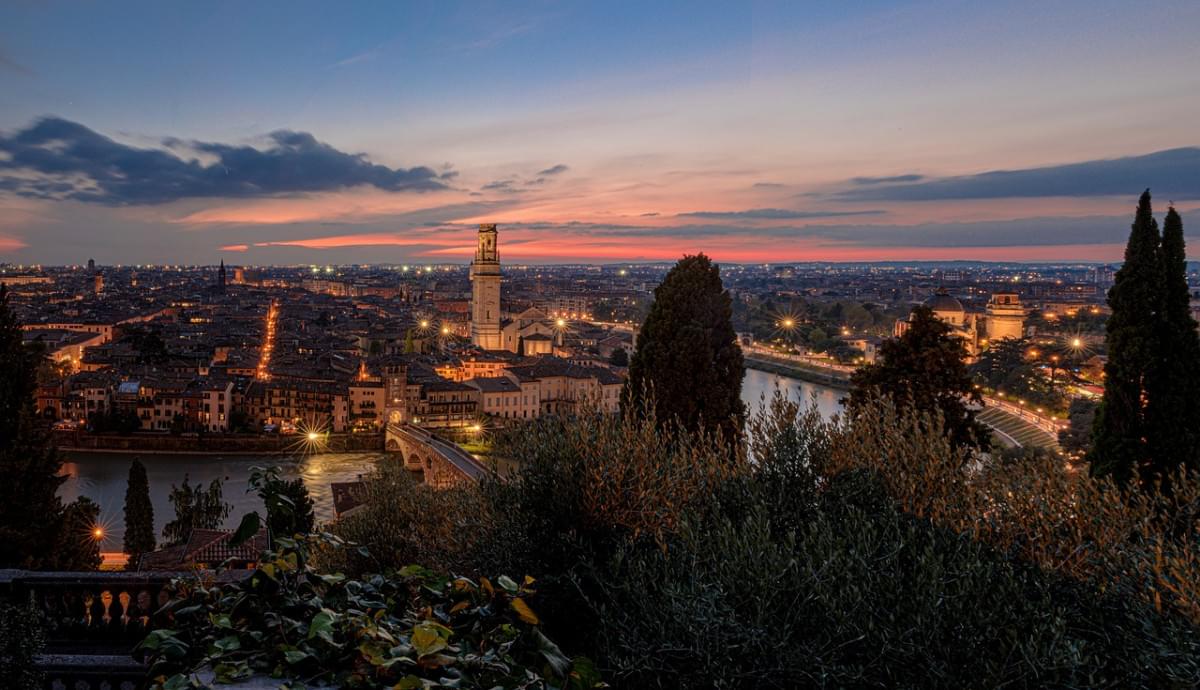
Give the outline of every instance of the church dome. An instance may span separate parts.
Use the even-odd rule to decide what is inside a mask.
[[[944,290],[939,290],[936,294],[928,299],[924,304],[935,312],[951,312],[964,313],[965,309],[959,301]]]

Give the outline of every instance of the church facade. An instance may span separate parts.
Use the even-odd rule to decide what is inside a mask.
[[[525,356],[553,354],[556,345],[561,345],[563,326],[540,310],[532,308],[508,317],[502,317],[501,302],[501,270],[498,254],[498,232],[496,224],[480,224],[478,233],[477,250],[469,274],[472,285],[471,316],[471,343],[480,349],[493,351],[502,350]]]

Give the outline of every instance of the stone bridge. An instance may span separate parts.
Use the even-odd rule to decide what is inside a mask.
[[[433,486],[443,487],[463,481],[478,482],[490,472],[488,468],[458,446],[438,438],[423,429],[409,424],[392,423],[387,425],[385,439],[385,448],[388,453],[395,453],[401,456],[407,469],[421,472],[425,482]]]

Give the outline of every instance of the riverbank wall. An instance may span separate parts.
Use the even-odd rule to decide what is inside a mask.
[[[843,390],[850,390],[851,386],[849,373],[838,370],[800,364],[793,361],[756,354],[746,353],[744,357],[745,367],[783,376],[787,376],[805,381]]]
[[[312,452],[302,436],[273,434],[253,435],[226,435],[208,434],[197,436],[177,436],[166,434],[135,433],[128,435],[93,434],[80,431],[55,431],[52,439],[59,451],[199,455],[211,454],[230,455],[293,455],[303,451]],[[384,448],[384,437],[382,433],[358,433],[354,434],[330,434],[322,438],[319,448],[320,452],[382,452]]]

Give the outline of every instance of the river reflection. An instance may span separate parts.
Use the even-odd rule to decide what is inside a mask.
[[[137,456],[146,467],[154,513],[156,534],[161,535],[162,527],[175,516],[169,500],[170,486],[180,484],[186,475],[191,483],[199,481],[206,485],[214,479],[222,479],[224,500],[233,506],[225,526],[233,528],[244,514],[252,510],[263,510],[261,501],[255,494],[247,493],[247,484],[252,467],[272,464],[280,467],[282,477],[289,479],[302,477],[314,503],[314,511],[319,523],[333,519],[333,507],[330,482],[354,481],[359,475],[369,472],[380,453],[327,453],[298,458],[258,456],[200,456],[153,454],[97,453],[69,453],[64,457],[63,470],[69,477],[60,489],[60,495],[68,502],[81,495],[89,497],[101,506],[101,523],[105,525],[107,536],[102,550],[120,550],[124,531],[124,497],[130,463]]]
[[[848,392],[821,385],[770,373],[747,368],[743,384],[741,397],[746,406],[748,415],[753,415],[765,399],[768,404],[777,388],[784,392],[789,399],[807,405],[814,402],[822,415],[827,419],[833,415],[842,411],[841,399],[847,396]]]
[[[261,500],[246,491],[251,468],[257,465],[280,465],[284,478],[302,477],[313,499],[318,522],[328,522],[334,517],[330,483],[351,481],[370,471],[381,453],[327,453],[298,458],[259,456],[230,456],[115,453],[69,453],[64,456],[63,472],[69,476],[59,492],[68,503],[83,494],[101,505],[101,519],[107,534],[102,550],[121,550],[124,530],[123,517],[124,496],[130,463],[134,457],[140,457],[147,470],[157,535],[161,535],[162,526],[174,516],[168,497],[172,484],[179,485],[186,475],[192,483],[199,481],[206,485],[214,479],[222,479],[224,500],[233,506],[225,526],[231,528],[250,510],[262,510]],[[742,398],[751,414],[758,409],[761,395],[769,401],[777,385],[792,399],[808,403],[812,394],[821,413],[827,417],[839,411],[845,392],[779,375],[748,369],[743,383]]]

